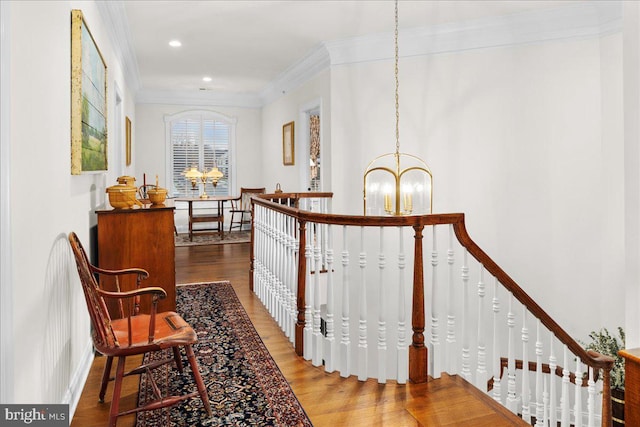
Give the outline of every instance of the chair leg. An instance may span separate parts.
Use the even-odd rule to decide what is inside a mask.
[[[231,217],[229,229],[229,232],[231,232],[233,227],[233,221],[235,212],[231,212]]]
[[[207,391],[200,373],[198,365],[191,345],[186,345],[185,348],[188,360],[201,398],[205,409],[208,415],[211,417],[212,413]]]
[[[124,374],[124,370],[126,357],[124,356],[118,357],[118,362],[116,370],[116,374],[114,382],[114,387],[110,411],[109,423],[109,427],[116,427],[117,419],[119,411],[119,403],[121,392],[121,388]]]
[[[183,366],[181,357],[179,349],[179,347],[173,347],[173,351],[174,357],[178,371],[181,373],[183,372]]]
[[[113,358],[112,356],[108,356],[104,366],[102,379],[100,392],[99,395],[99,402],[104,404],[104,397],[106,393],[107,386],[109,381]]]

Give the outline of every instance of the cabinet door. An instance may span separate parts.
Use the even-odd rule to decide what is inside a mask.
[[[159,301],[158,311],[175,311],[175,250],[173,232],[174,219],[173,209],[141,209],[137,210],[98,213],[98,266],[107,269],[142,268],[149,272],[149,278],[143,281],[141,285],[146,287],[155,286],[163,288],[167,293],[167,298]],[[135,277],[121,278],[120,289],[124,291],[135,289]],[[107,290],[115,290],[115,281],[111,278],[101,278],[101,285]],[[151,302],[149,297],[142,298],[140,312],[146,313],[150,312]],[[119,317],[116,304],[112,302],[109,307],[112,316]]]

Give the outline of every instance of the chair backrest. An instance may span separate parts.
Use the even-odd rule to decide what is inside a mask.
[[[111,326],[111,319],[104,299],[98,292],[99,286],[93,273],[86,253],[80,241],[75,233],[71,232],[69,235],[69,240],[75,259],[78,272],[85,297],[92,325],[92,333],[94,344],[98,349],[107,347],[112,348],[120,346]]]
[[[241,187],[240,194],[241,199],[240,202],[240,209],[248,211],[251,209],[251,197],[259,194],[263,194],[267,191],[264,187],[260,188],[247,188]]]
[[[154,189],[158,187],[157,186],[152,184],[145,184],[147,185],[142,185],[138,187],[137,193],[139,198],[142,199],[148,199],[148,190]]]

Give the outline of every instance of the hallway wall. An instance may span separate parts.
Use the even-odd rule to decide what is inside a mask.
[[[70,172],[70,39],[71,9],[82,9],[87,24],[107,64],[109,158],[114,159],[118,145],[124,141],[124,125],[120,136],[115,133],[114,123],[127,115],[135,122],[133,97],[124,80],[122,69],[108,37],[101,17],[93,1],[57,1],[53,2],[10,2],[10,59],[11,107],[10,127],[11,179],[10,200],[12,268],[11,282],[1,286],[13,286],[13,344],[11,349],[15,363],[13,401],[17,403],[73,403],[80,393],[92,354],[88,319],[81,290],[65,239],[68,232],[75,230],[87,248],[91,247],[90,228],[96,224],[94,209],[105,201],[105,188],[115,182],[115,165],[110,163],[109,172],[72,176]],[[117,117],[114,112],[116,83],[122,100],[122,117]],[[123,167],[124,172],[133,172]]]

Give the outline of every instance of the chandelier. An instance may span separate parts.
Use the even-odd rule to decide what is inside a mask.
[[[382,155],[376,158],[369,163],[364,174],[364,215],[397,215],[428,214],[432,212],[433,175],[425,162],[416,156],[400,152],[399,133],[399,90],[398,67],[399,52],[398,45],[398,1],[395,0],[395,31],[394,35],[395,49],[395,104],[396,124],[395,131],[396,137],[395,152]]]

